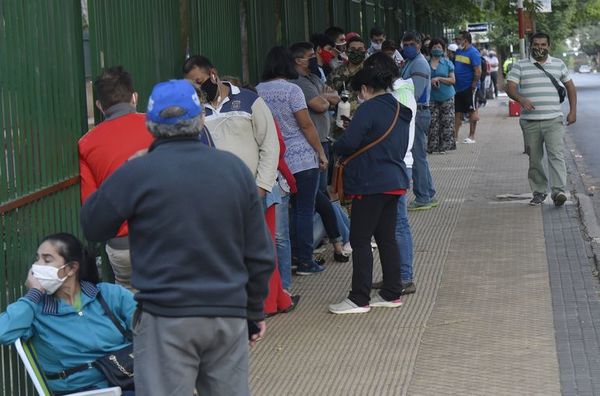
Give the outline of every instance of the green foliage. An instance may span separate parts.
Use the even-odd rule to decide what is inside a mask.
[[[420,0],[414,2],[417,17],[430,16],[436,24],[454,27],[458,27],[465,26],[467,21],[481,21],[485,13],[471,0]]]
[[[552,0],[552,13],[541,13],[536,2],[532,0],[524,0],[524,9],[532,16],[534,31],[542,31],[550,34],[555,53],[565,51],[564,40],[573,34],[576,27],[585,21],[600,17],[600,0]],[[518,21],[516,11],[515,2],[503,0],[487,0],[485,4],[486,16],[493,25],[493,29],[489,36],[491,40],[501,51],[506,53],[511,44],[516,48],[518,44]]]
[[[577,7],[575,17],[575,22],[580,26],[588,25],[588,24],[597,22],[600,18],[600,0],[577,0]]]
[[[589,25],[575,30],[581,44],[581,50],[588,55],[597,57],[600,53],[600,24],[593,25]]]
[[[553,42],[563,41],[572,33],[577,9],[577,1],[569,0],[552,0],[552,13],[535,13],[534,16],[536,31],[541,31],[549,33]]]

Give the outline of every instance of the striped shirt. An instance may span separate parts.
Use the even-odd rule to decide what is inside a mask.
[[[559,98],[556,88],[546,74],[537,68],[534,64],[535,61],[531,59],[524,59],[515,63],[508,75],[507,80],[518,84],[520,94],[530,100],[536,108],[532,111],[522,110],[521,118],[529,120],[545,120],[557,118],[563,115]],[[542,65],[546,71],[554,76],[557,81],[564,83],[571,80],[567,67],[562,60],[552,57],[548,57],[547,61]]]

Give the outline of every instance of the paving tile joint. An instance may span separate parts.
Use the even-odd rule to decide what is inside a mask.
[[[581,193],[576,193],[575,195],[578,207],[578,212],[586,234],[589,239],[589,242],[591,250],[594,267],[594,276],[598,276],[600,269],[600,228],[592,200],[588,195]]]

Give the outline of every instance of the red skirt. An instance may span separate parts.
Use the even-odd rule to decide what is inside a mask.
[[[292,304],[291,296],[282,288],[280,276],[276,261],[275,268],[271,276],[269,286],[269,293],[264,303],[264,310],[265,314],[273,314],[288,309]],[[275,230],[276,226],[275,207],[274,205],[267,209],[265,215],[265,219],[274,243],[275,245]]]

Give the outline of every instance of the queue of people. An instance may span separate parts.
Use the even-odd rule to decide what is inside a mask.
[[[248,347],[267,334],[265,317],[294,311],[301,297],[293,294],[293,276],[321,275],[327,266],[313,253],[320,244],[330,243],[334,262],[352,264],[352,285],[347,298],[328,307],[333,314],[364,314],[374,307],[396,308],[402,305],[401,296],[417,292],[413,272],[412,236],[407,211],[433,209],[439,204],[426,155],[454,150],[463,113],[470,113],[472,124],[477,118],[473,92],[479,83],[477,55],[467,32],[463,32],[453,61],[445,41],[406,31],[399,47],[378,28],[372,28],[368,40],[335,26],[307,41],[275,47],[267,54],[261,81],[255,88],[219,75],[218,66],[202,55],[191,56],[183,63],[181,79],[158,83],[152,91],[145,115],[136,111],[138,99],[131,75],[121,67],[107,68],[95,81],[97,104],[106,119],[79,140],[83,232],[87,240],[104,243],[117,285],[99,282],[95,260],[70,233],[44,237],[27,278],[28,293],[0,315],[0,343],[9,344],[20,338],[31,338],[50,386],[57,394],[112,386],[94,362],[112,352],[132,347],[135,361],[135,392],[144,395],[192,394],[196,389],[211,395],[248,395]],[[334,163],[344,162],[344,196],[330,189]],[[372,280],[373,247],[378,248],[384,275],[381,281]],[[323,226],[326,238],[315,238],[315,224]],[[465,143],[474,143],[474,125]],[[128,334],[113,323],[109,310]],[[415,199],[408,203],[411,180]]]

